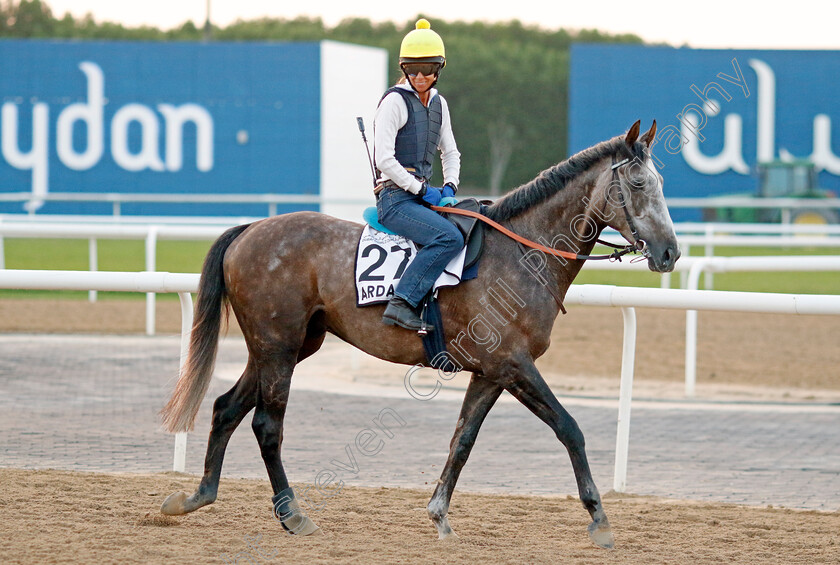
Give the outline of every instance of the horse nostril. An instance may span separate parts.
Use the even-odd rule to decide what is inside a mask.
[[[678,248],[670,247],[670,246],[665,249],[663,256],[664,262],[669,265],[675,263],[679,258],[681,254],[680,250]]]

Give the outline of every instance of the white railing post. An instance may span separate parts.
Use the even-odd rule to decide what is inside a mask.
[[[680,243],[681,257],[690,257],[691,251],[691,245],[687,243]],[[685,289],[687,281],[687,273],[684,271],[680,271],[680,288]]]
[[[636,343],[636,322],[635,309],[631,307],[622,307],[624,332],[619,401],[614,478],[614,491],[619,492],[625,492],[629,449],[629,441],[630,419]]]
[[[94,238],[89,238],[89,271],[94,272],[98,271],[98,255],[97,240]],[[94,303],[97,299],[97,290],[89,290],[89,302]]]
[[[697,310],[686,310],[686,333],[685,356],[685,396],[690,398],[695,396],[696,384],[696,369],[697,347]]]
[[[186,453],[188,433],[186,432],[179,432],[175,434],[174,445],[174,452],[173,471],[182,473],[185,472],[186,458]]]
[[[181,308],[181,331],[180,352],[179,373],[182,371],[188,355],[192,324],[193,322],[193,307],[191,294],[187,292],[180,292],[179,297]],[[180,472],[185,472],[187,439],[189,433],[185,432],[178,432],[175,436],[173,467],[173,471]]]
[[[714,257],[714,224],[707,224],[705,231],[705,236],[706,240],[705,245],[705,257]],[[704,279],[704,288],[707,290],[713,290],[713,274],[710,272],[706,272]]]
[[[697,343],[697,330],[698,320],[697,310],[686,310],[686,333],[685,356],[685,397],[694,397],[696,388]],[[699,260],[693,264],[688,273],[687,280],[687,289],[692,290],[697,290],[699,283],[699,278],[709,263],[710,258]]]
[[[146,271],[151,272],[155,272],[156,260],[156,248],[158,228],[155,226],[150,226],[145,242],[145,259]],[[156,318],[155,306],[156,302],[156,298],[155,293],[146,293],[146,335],[151,336],[155,334]]]
[[[790,225],[792,218],[791,208],[782,208],[781,213],[781,224],[786,225]]]

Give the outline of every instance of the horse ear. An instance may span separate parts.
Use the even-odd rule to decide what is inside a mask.
[[[643,134],[639,140],[640,141],[646,144],[649,148],[655,137],[656,129],[657,129],[656,120],[653,121],[651,128],[644,134]]]
[[[630,129],[626,135],[625,142],[628,147],[632,150],[633,147],[638,138],[640,130],[640,120],[637,120]]]

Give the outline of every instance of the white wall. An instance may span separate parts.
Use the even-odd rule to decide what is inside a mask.
[[[356,121],[357,115],[364,118],[369,145],[373,147],[373,115],[379,99],[387,87],[387,73],[388,55],[387,50],[328,41],[322,41],[321,47],[321,195],[325,198],[366,199],[368,203],[355,205],[327,204],[321,207],[321,212],[362,223],[361,214],[364,208],[375,204],[370,166]]]

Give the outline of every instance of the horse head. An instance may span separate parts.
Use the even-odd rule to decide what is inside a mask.
[[[680,252],[673,224],[666,205],[663,192],[663,178],[658,172],[650,155],[650,148],[656,132],[655,120],[647,132],[640,136],[640,121],[637,121],[625,135],[612,159],[612,165],[602,176],[599,186],[603,187],[603,198],[608,225],[619,232],[647,258],[650,270],[658,272],[671,272],[680,256]]]

